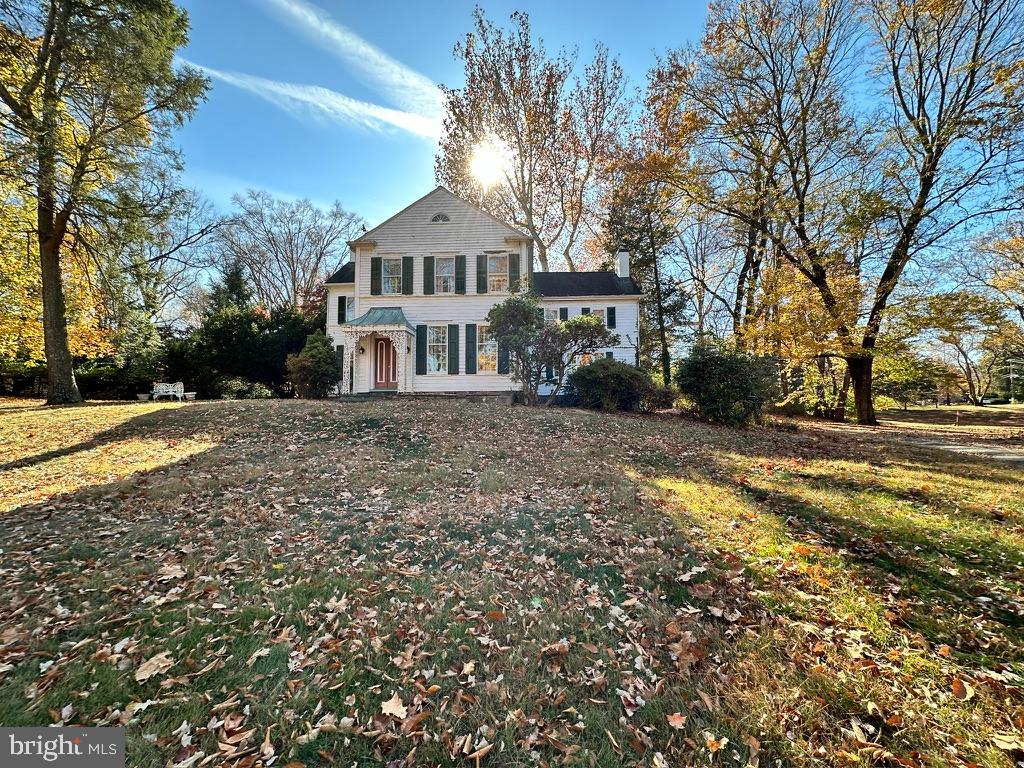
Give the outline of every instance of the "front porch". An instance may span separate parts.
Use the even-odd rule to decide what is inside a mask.
[[[370,308],[359,317],[340,326],[341,340],[342,375],[339,387],[340,395],[375,393],[406,393],[412,391],[412,366],[408,363],[414,347],[415,329],[407,320],[400,307]]]

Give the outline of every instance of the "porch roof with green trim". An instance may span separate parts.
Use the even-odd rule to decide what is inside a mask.
[[[415,328],[408,320],[400,307],[378,307],[369,309],[359,317],[341,324],[340,328],[365,327],[403,327],[411,333],[415,333]]]

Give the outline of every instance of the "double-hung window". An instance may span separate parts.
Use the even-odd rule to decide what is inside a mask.
[[[480,325],[477,330],[477,371],[480,373],[496,373],[497,369],[498,345],[496,340],[489,331],[488,327]]]
[[[382,294],[402,294],[402,258],[384,258],[382,261]]]
[[[427,326],[427,374],[442,374],[447,373],[448,349],[448,326]]]
[[[487,260],[488,278],[488,292],[503,292],[508,290],[509,286],[508,263],[508,257],[504,254],[498,255],[489,255]]]
[[[604,307],[597,309],[593,309],[591,314],[595,315],[600,318],[602,324],[606,324],[605,311]]]
[[[557,308],[544,308],[544,319],[546,324],[553,324],[559,320],[559,312]]]
[[[355,301],[354,297],[346,297],[345,320],[347,322],[351,322],[355,317]]]
[[[435,260],[435,294],[451,294],[455,293],[455,279],[456,261],[455,257],[437,257]]]

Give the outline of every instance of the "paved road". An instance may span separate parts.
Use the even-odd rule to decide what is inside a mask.
[[[1013,448],[1003,448],[996,445],[980,443],[959,443],[927,438],[904,437],[903,440],[919,446],[1009,463],[1024,468],[1024,450]]]

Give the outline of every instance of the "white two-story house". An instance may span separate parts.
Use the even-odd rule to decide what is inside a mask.
[[[628,273],[628,256],[620,253],[617,272],[533,272],[533,242],[526,234],[502,222],[440,186],[351,243],[352,258],[327,280],[328,304],[327,331],[342,361],[341,393],[496,393],[519,388],[509,375],[509,358],[489,334],[485,318],[493,305],[505,299],[513,289],[531,287],[540,297],[548,321],[595,313],[621,337],[618,346],[598,352],[635,365],[641,292]]]

